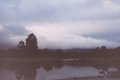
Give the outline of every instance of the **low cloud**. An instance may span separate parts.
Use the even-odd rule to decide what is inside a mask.
[[[8,47],[12,47],[15,46],[16,44],[15,44],[16,42],[19,42],[15,40],[23,39],[23,37],[28,34],[28,31],[27,31],[24,26],[21,25],[9,24],[9,25],[3,25],[1,26],[2,27],[0,31],[0,47],[2,47],[2,48],[8,48]],[[14,42],[15,42],[15,43]]]
[[[43,48],[54,49],[65,49],[80,48],[94,48],[98,47],[105,46],[108,48],[117,48],[115,47],[119,46],[119,44],[115,42],[111,42],[109,41],[96,39],[88,37],[81,37],[83,36],[79,37],[75,36],[77,37],[66,38],[62,38],[58,40],[54,40],[40,39],[39,37],[39,41],[42,41],[39,43],[39,47],[45,49]]]
[[[75,26],[74,28],[66,25],[62,25],[62,28],[60,23],[60,25],[58,24],[52,24],[46,25],[46,24],[44,25],[40,25],[33,27],[31,27],[33,26],[26,28],[30,31],[36,34],[37,37],[39,42],[39,48],[43,48],[56,49],[62,49],[77,48],[92,48],[99,47],[103,46],[103,45],[108,47],[109,48],[114,48],[120,45],[119,44],[119,43],[113,40],[107,39],[104,39],[104,37],[94,37],[94,34],[99,34],[97,33],[98,31],[100,35],[101,34],[103,33],[100,31],[104,31],[103,30],[99,31],[99,29],[94,29],[97,31],[95,31],[91,29],[87,30],[89,29],[81,27],[77,27]],[[112,35],[111,34],[111,39],[112,39]],[[110,33],[112,32],[108,32],[108,34]],[[82,33],[83,28],[84,30]],[[91,27],[90,25],[89,27]],[[81,32],[78,32],[79,31]],[[90,32],[87,32],[88,31]],[[90,35],[87,35],[88,34]]]

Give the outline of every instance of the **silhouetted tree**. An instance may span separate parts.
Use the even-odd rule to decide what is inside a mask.
[[[32,33],[30,34],[29,34],[27,39],[26,40],[26,48],[30,50],[37,50],[38,48],[37,44],[37,40],[36,36]]]
[[[18,49],[25,49],[25,46],[24,41],[19,41],[18,45],[17,46]]]
[[[106,50],[106,46],[102,46],[101,48],[102,50]]]
[[[95,50],[99,50],[101,48],[97,47],[96,46]]]

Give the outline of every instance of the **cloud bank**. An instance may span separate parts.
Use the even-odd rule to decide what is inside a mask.
[[[105,45],[109,47],[115,47],[119,46],[120,36],[119,38],[120,30],[120,14],[120,0],[0,0],[0,38],[0,44],[3,45],[14,45],[20,40],[24,40],[27,35],[32,32],[36,34],[38,38],[39,46],[39,48],[53,48],[51,49],[58,48],[62,49],[75,48],[91,48],[99,46]]]

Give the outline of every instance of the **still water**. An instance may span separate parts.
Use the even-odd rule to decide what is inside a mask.
[[[119,67],[106,66],[106,64],[102,65],[104,64],[99,65],[95,63],[94,64],[92,63],[89,64],[87,60],[86,62],[84,61],[75,60],[69,61],[71,60],[65,61],[49,61],[49,60],[42,62],[44,61],[39,60],[35,59],[37,60],[26,60],[22,59],[24,60],[19,59],[21,60],[15,59],[17,60],[13,59],[7,59],[9,60],[5,60],[1,61],[0,70],[0,80],[54,80],[65,79],[69,80],[71,78],[80,78],[102,76],[104,77],[106,73],[111,72],[115,72],[115,74],[119,71]],[[91,64],[93,65],[90,65]],[[120,78],[120,75],[119,76]]]
[[[65,79],[69,78],[82,77],[88,77],[97,76],[101,76],[103,75],[98,72],[101,70],[96,69],[96,68],[84,66],[85,67],[79,67],[81,66],[78,67],[64,66],[58,69],[54,67],[53,68],[52,70],[48,71],[46,70],[42,67],[38,69],[37,68],[36,80],[50,80]],[[12,71],[7,69],[1,68],[0,71],[0,80],[17,80],[16,77],[15,72],[17,71]],[[113,69],[114,71],[118,69],[112,68],[108,69],[112,71]],[[23,80],[24,76],[23,76],[21,80]]]
[[[63,67],[58,69],[54,68],[52,70],[48,71],[47,71],[42,67],[38,69],[37,70],[36,80],[50,80],[63,79],[77,77],[83,77],[94,76],[98,76],[102,74],[99,74],[99,70],[96,69],[92,67],[75,67],[67,66],[63,66]],[[0,68],[0,80],[17,80],[15,75],[15,71],[11,71],[7,69],[2,68],[1,70]]]

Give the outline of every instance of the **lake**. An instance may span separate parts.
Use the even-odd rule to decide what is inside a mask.
[[[53,68],[53,69],[48,71],[43,68],[45,67],[42,67],[36,70],[37,72],[36,76],[36,80],[52,80],[67,79],[71,78],[84,77],[88,77],[99,76],[103,76],[103,74],[98,73],[101,71],[97,69],[96,68],[84,66],[85,67],[80,67],[80,66],[78,67],[64,66],[58,69],[54,67]],[[1,68],[0,71],[0,80],[17,80],[16,77],[16,71],[12,71],[4,68]],[[109,70],[113,71],[111,70],[115,71],[118,69],[115,68],[109,68]],[[24,78],[24,76],[21,77]]]

